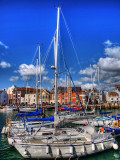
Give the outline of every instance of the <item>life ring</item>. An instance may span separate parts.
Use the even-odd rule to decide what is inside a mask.
[[[113,126],[116,127],[118,127],[118,123],[116,122],[114,122]]]

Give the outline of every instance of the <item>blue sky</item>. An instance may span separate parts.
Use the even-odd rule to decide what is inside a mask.
[[[64,55],[69,68],[70,68],[73,78],[75,82],[76,86],[82,86],[83,89],[91,87],[90,77],[90,73],[92,72],[95,77],[95,82],[94,87],[97,87],[96,65],[99,64],[100,68],[100,75],[102,87],[105,89],[113,90],[115,84],[120,84],[119,78],[120,74],[120,6],[120,2],[116,0],[104,1],[85,1],[77,0],[71,1],[63,0],[59,1],[51,0],[46,0],[22,1],[24,0],[10,1],[5,0],[0,2],[0,89],[7,88],[14,84],[20,87],[26,86],[26,78],[29,78],[28,86],[35,86],[35,70],[34,66],[36,62],[32,63],[33,58],[37,47],[37,44],[40,43],[41,49],[42,59],[44,59],[47,50],[50,44],[54,34],[56,28],[57,6],[60,5],[65,18],[69,27],[74,45],[80,64],[78,64],[78,61],[67,32],[62,15],[60,19],[60,32]],[[47,59],[45,67],[43,67],[43,87],[51,89],[54,83],[54,72],[50,68],[51,65],[54,65],[54,50],[52,45],[49,55]],[[59,85],[65,85],[65,74],[61,74],[59,78]],[[60,52],[59,61],[60,71],[62,71],[64,66],[61,54]],[[94,69],[90,70],[90,64],[93,64],[93,68]]]

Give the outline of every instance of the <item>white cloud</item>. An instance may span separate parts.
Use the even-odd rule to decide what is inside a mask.
[[[4,61],[3,60],[0,64],[0,67],[3,68],[10,68],[11,66],[11,64]]]
[[[79,74],[84,75],[91,76],[91,74],[95,73],[95,69],[88,67],[90,68],[87,67],[86,69],[82,70],[80,70]]]
[[[74,82],[75,86],[78,87],[76,86],[81,86],[82,84],[82,82],[77,80],[75,81]]]
[[[107,56],[120,59],[120,46],[116,46],[109,48],[105,48],[105,55],[107,55]]]
[[[10,48],[2,42],[0,40],[0,46],[4,47],[6,49]]]
[[[96,68],[98,64],[100,68],[100,78],[102,85],[101,83],[101,87],[102,89],[110,91],[110,90],[114,90],[116,84],[119,85],[120,83],[120,46],[118,44],[113,46],[113,43],[109,41],[108,41],[106,42],[107,48],[105,48],[105,53],[106,57],[105,58],[101,57],[99,59],[97,63],[93,65],[93,73],[94,73],[95,73],[95,68]],[[83,75],[89,76],[91,75],[91,71],[90,67],[85,68],[84,70],[80,70],[80,72],[79,73]],[[81,86],[83,89],[86,88],[88,89],[91,88],[91,84],[87,83],[88,84],[82,84]],[[84,82],[90,82],[90,77],[85,77],[81,78],[81,81]],[[95,81],[97,81],[98,77],[97,79],[97,73],[95,77]],[[95,85],[94,88],[96,85],[95,83]],[[111,46],[112,44],[112,48]],[[95,74],[93,74],[94,76]]]
[[[35,76],[36,74],[36,70],[37,70],[36,66],[35,66],[31,64],[29,65],[25,64],[21,64],[19,67],[19,69],[14,71],[15,73],[19,73],[22,78],[20,78],[24,81],[27,81],[31,79],[31,77]],[[46,71],[45,70],[44,66],[41,66],[41,74],[43,75],[47,75],[48,72]],[[38,67],[38,73],[40,73],[40,69]]]
[[[50,79],[49,77],[45,76],[43,76],[42,81],[45,83],[51,84],[53,87],[54,83],[54,79]]]
[[[16,82],[20,79],[19,78],[18,76],[13,76],[9,78],[9,81]]]
[[[112,45],[112,42],[109,40],[105,41],[104,44],[108,46],[108,47]]]
[[[77,72],[72,69],[74,68],[70,68],[69,70],[71,74],[75,74]]]
[[[85,83],[87,84],[82,84],[81,87],[83,89],[87,89],[96,88],[97,86],[97,84],[94,84],[94,85],[90,83]]]
[[[83,82],[91,82],[91,78],[87,77],[82,77],[81,80]]]
[[[109,57],[105,57],[107,58],[100,58],[98,63],[101,69],[102,69],[109,72],[113,72],[120,71],[120,60],[118,59],[113,58]]]
[[[66,84],[65,79],[61,78],[59,78],[58,81],[58,86],[65,86]]]

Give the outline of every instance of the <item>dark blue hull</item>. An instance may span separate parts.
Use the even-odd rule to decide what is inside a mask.
[[[105,131],[109,132],[113,134],[120,134],[120,127],[116,128],[105,127],[105,129],[104,127]]]

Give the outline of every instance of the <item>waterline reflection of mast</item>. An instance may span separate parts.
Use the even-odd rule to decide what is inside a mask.
[[[40,75],[40,99],[41,109],[42,107],[42,83],[41,70],[41,56],[40,49],[40,45],[38,45],[39,49],[39,63]]]

